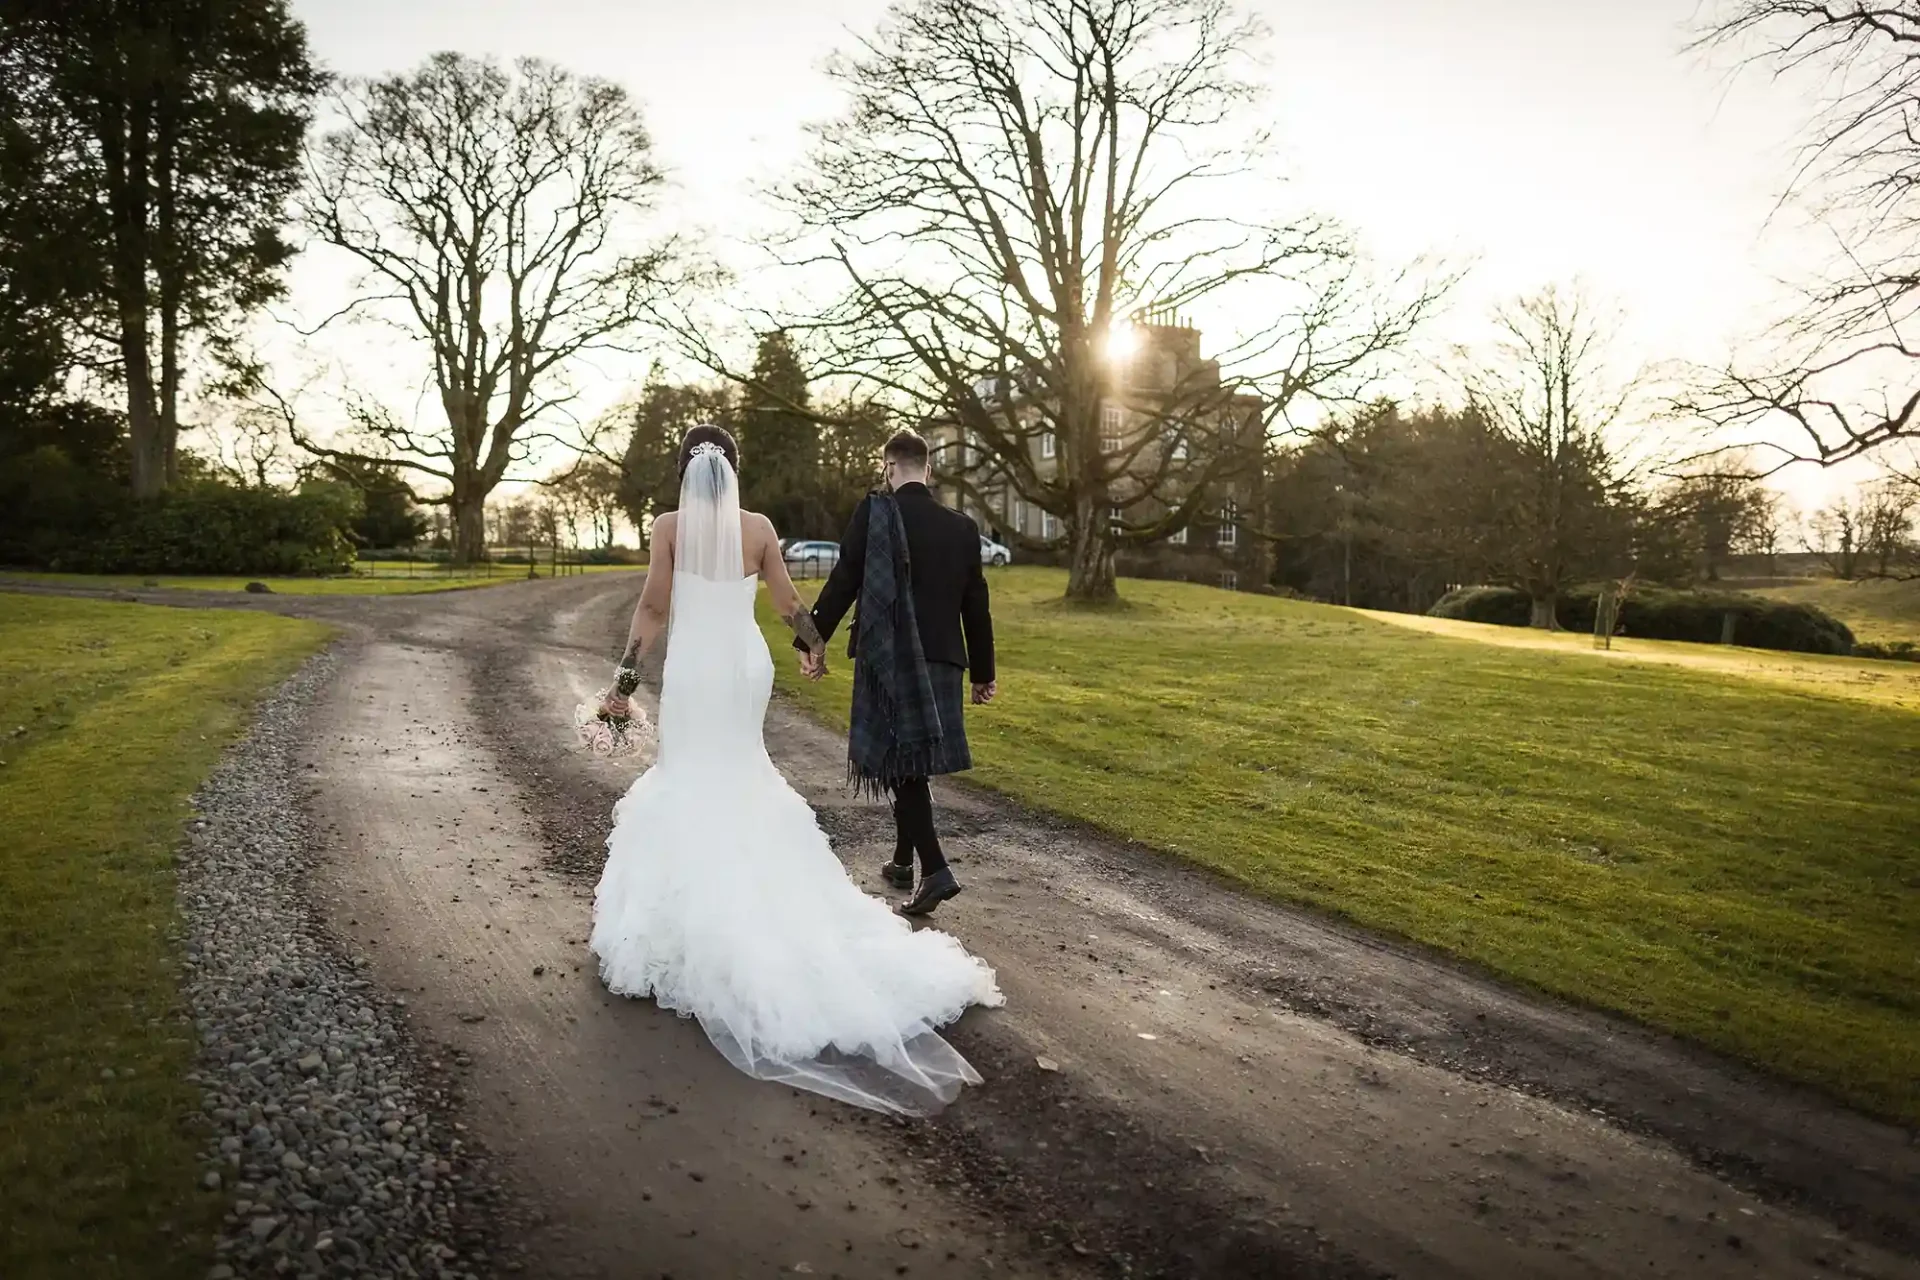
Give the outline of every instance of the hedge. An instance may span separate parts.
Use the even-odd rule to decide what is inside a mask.
[[[96,513],[92,529],[43,530],[23,548],[33,561],[57,571],[94,573],[312,575],[349,572],[356,557],[347,531],[351,516],[330,494],[238,487],[200,481],[145,501],[126,500]]]
[[[1628,596],[1620,611],[1617,634],[1645,638],[1719,644],[1727,614],[1734,615],[1733,643],[1748,647],[1826,654],[1850,654],[1856,649],[1853,634],[1844,624],[1816,606],[1778,601],[1738,592],[1637,587]],[[1455,589],[1428,610],[1430,616],[1525,627],[1531,619],[1531,600],[1526,592],[1510,588],[1480,586]],[[1566,630],[1591,633],[1602,591],[1596,586],[1582,586],[1563,593],[1556,604],[1556,620]]]

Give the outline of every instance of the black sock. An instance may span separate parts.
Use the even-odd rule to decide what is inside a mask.
[[[922,778],[908,780],[895,787],[894,804],[899,840],[919,854],[921,876],[930,876],[947,868],[934,825],[929,781]]]
[[[897,789],[892,798],[896,829],[896,843],[892,858],[893,865],[911,868],[914,860],[913,842]]]

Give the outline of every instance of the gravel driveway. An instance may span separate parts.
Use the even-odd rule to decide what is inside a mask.
[[[605,674],[639,580],[600,576],[422,598],[164,597],[168,603],[266,608],[335,620],[347,633],[332,659],[285,688],[209,789],[184,880],[195,945],[193,977],[230,1170],[245,1198],[227,1263],[246,1276],[282,1246],[311,1272],[347,1255],[366,1274],[485,1274],[503,1264],[554,1277],[1146,1275],[1167,1276],[1920,1276],[1920,1149],[1909,1135],[1640,1028],[1515,992],[1430,956],[1243,896],[1203,874],[961,787],[941,795],[966,896],[939,921],[1000,970],[1008,1008],[970,1013],[951,1037],[989,1079],[933,1124],[900,1124],[743,1079],[724,1065],[694,1025],[599,990],[584,943],[607,810],[635,768],[570,752],[567,710]],[[886,812],[845,796],[839,743],[776,703],[768,743],[860,877],[891,842]]]

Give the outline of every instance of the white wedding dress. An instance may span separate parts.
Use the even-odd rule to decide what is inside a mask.
[[[714,449],[694,456],[683,482],[667,652],[659,707],[657,760],[616,805],[607,862],[596,893],[591,943],[607,988],[697,1018],[720,1053],[743,1072],[877,1110],[910,1115],[932,1114],[981,1077],[936,1031],[974,1005],[1003,1004],[992,970],[944,933],[913,927],[851,881],[808,806],[772,764],[761,731],[772,685],[772,660],[754,616],[757,577],[743,575],[737,481],[724,456]]]

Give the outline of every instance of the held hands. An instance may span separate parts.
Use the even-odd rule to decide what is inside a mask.
[[[975,705],[984,705],[993,701],[997,693],[997,680],[982,684],[976,683],[972,685],[972,700]]]
[[[799,656],[800,670],[808,680],[817,681],[827,675],[827,665],[824,651],[802,651]]]

